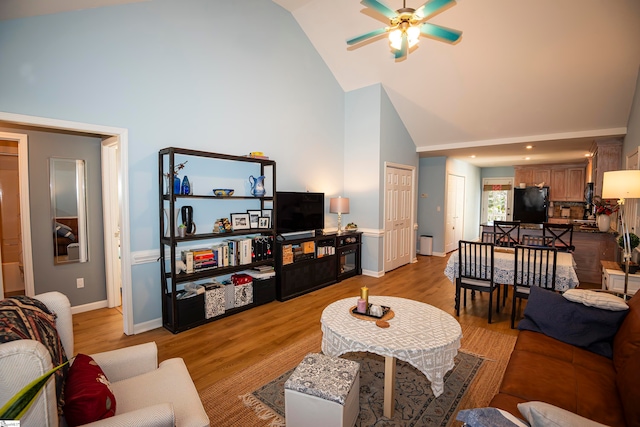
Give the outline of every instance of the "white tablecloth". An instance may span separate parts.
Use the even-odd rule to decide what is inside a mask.
[[[578,286],[579,282],[575,269],[575,262],[571,253],[562,252],[558,252],[557,256],[556,273],[556,282],[555,289],[559,291],[565,291]],[[500,284],[514,284],[514,262],[515,256],[513,252],[504,252],[505,249],[497,249],[494,253],[494,282]],[[458,252],[454,251],[450,256],[444,271],[445,276],[454,284],[459,272],[458,269],[459,260]]]
[[[349,309],[355,305],[359,297],[355,296],[332,303],[324,309],[321,319],[323,335],[322,344],[323,353],[333,356],[339,356],[346,353],[365,351],[406,361],[423,373],[431,383],[431,389],[436,397],[443,393],[444,375],[453,368],[462,335],[460,324],[452,316],[437,308],[421,302],[395,297],[369,296],[369,303],[388,306],[395,312],[395,317],[389,321],[390,328],[379,328],[374,321],[357,319],[349,313]]]

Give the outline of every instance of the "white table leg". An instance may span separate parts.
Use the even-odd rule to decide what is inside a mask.
[[[394,392],[395,390],[395,381],[396,361],[394,357],[385,356],[385,364],[384,387],[384,398],[383,415],[389,419],[393,417],[395,402]]]

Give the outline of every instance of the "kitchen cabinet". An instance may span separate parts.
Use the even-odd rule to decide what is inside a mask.
[[[581,163],[579,164],[566,164],[538,165],[518,166],[514,167],[514,181],[516,186],[523,182],[528,186],[536,185],[542,183],[549,188],[550,198],[554,201],[583,201],[584,197],[584,193],[586,170],[586,164]]]
[[[606,140],[596,141],[596,150],[592,158],[594,182],[594,195],[602,195],[602,190],[603,176],[606,171],[621,170],[622,150],[622,141],[619,139],[612,139],[610,140]]]
[[[585,167],[580,167],[576,168],[567,168],[567,179],[566,184],[567,192],[566,196],[568,201],[583,201],[584,197],[585,183],[586,185],[585,176],[586,174]]]

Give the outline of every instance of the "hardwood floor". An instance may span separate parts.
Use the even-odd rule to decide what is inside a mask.
[[[122,316],[116,309],[102,309],[78,314],[73,316],[76,353],[95,353],[155,340],[158,346],[160,360],[176,357],[183,357],[198,390],[202,390],[222,379],[253,364],[282,346],[319,329],[322,310],[333,301],[351,296],[357,298],[361,286],[367,286],[371,295],[385,295],[409,298],[433,305],[455,316],[454,303],[454,286],[443,274],[448,257],[418,256],[418,262],[404,266],[386,274],[381,278],[358,276],[300,297],[284,302],[275,301],[176,335],[162,328],[131,336],[124,335],[122,331]],[[462,306],[459,322],[485,328],[505,334],[517,335],[517,330],[510,329],[510,302],[497,315],[494,311],[492,324],[487,324],[488,294],[478,293],[474,302],[469,299],[466,309]]]

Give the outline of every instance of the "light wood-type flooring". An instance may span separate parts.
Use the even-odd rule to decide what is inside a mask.
[[[385,295],[409,298],[431,304],[455,316],[454,303],[455,287],[443,274],[448,257],[418,256],[418,262],[401,267],[378,278],[358,276],[291,300],[284,302],[275,301],[207,324],[175,335],[163,328],[131,336],[123,335],[122,316],[117,309],[101,309],[78,314],[73,316],[76,353],[91,354],[151,341],[158,344],[160,361],[174,357],[183,357],[198,390],[203,390],[218,381],[257,362],[267,355],[305,335],[320,329],[320,319],[323,309],[332,302],[342,298],[359,296],[361,287],[368,286],[370,295]],[[466,309],[462,307],[459,322],[517,336],[517,330],[510,329],[510,316],[511,304],[509,299],[499,315],[494,312],[492,325],[487,324],[488,294],[479,292],[474,301],[468,300]],[[524,310],[525,302],[519,310]]]

